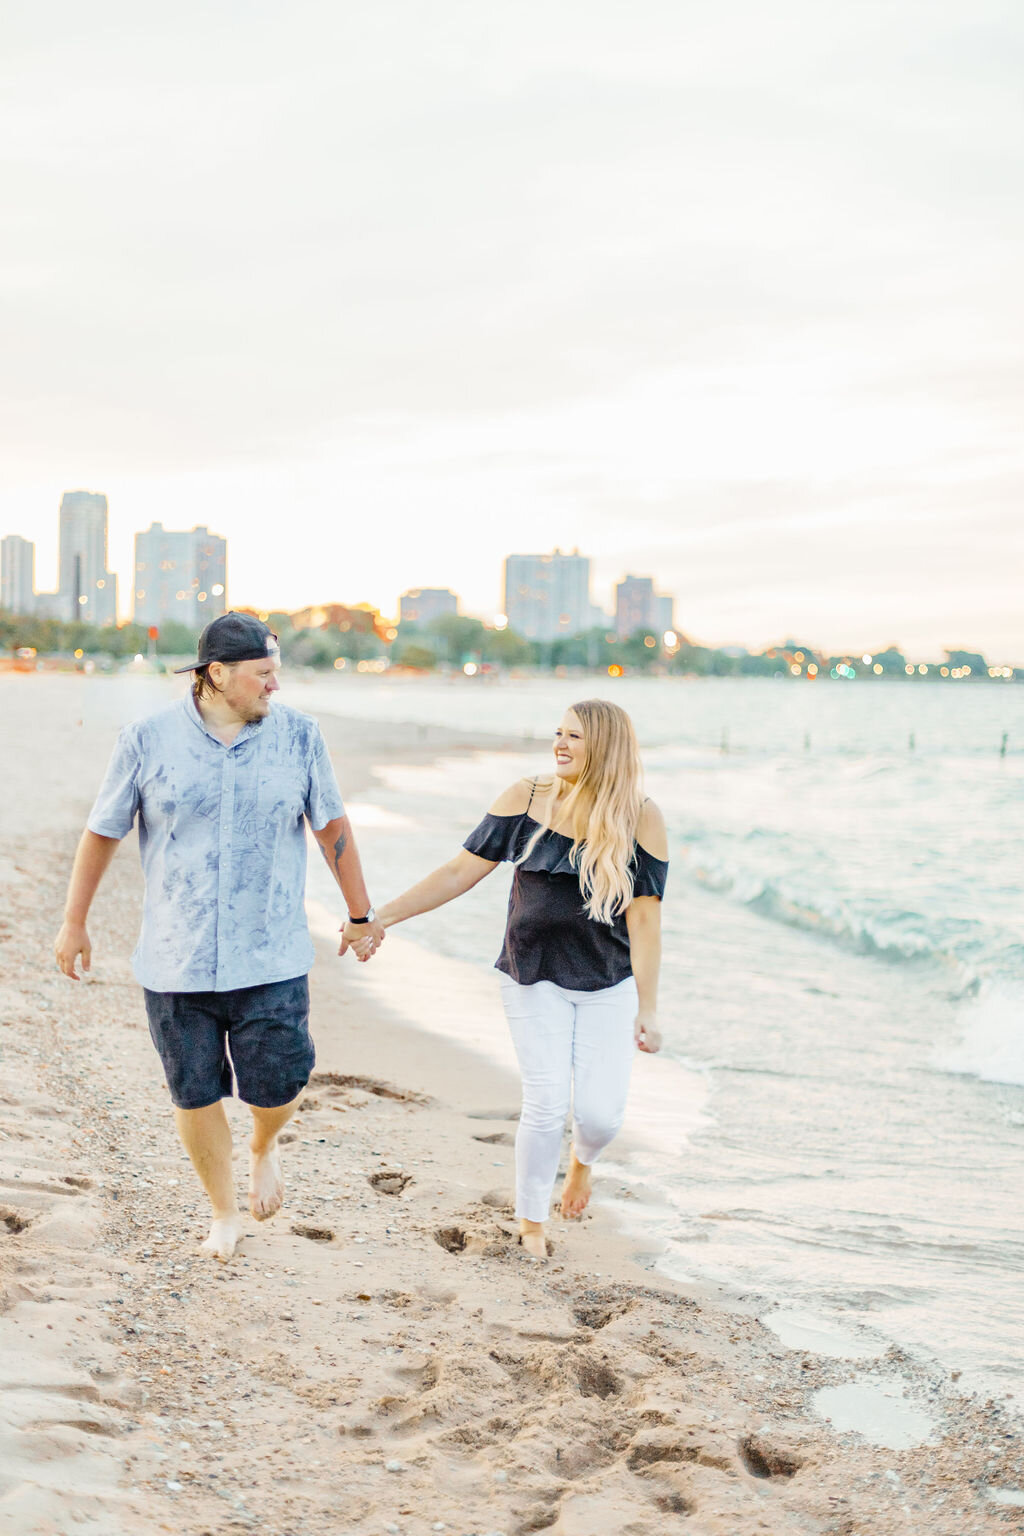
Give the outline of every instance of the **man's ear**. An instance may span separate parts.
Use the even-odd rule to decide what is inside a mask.
[[[224,664],[218,661],[212,661],[207,668],[207,676],[212,685],[218,691],[222,691],[226,678],[226,668]]]

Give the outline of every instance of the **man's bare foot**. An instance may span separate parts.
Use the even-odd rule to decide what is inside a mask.
[[[283,1202],[284,1183],[276,1139],[266,1149],[259,1153],[251,1151],[250,1162],[249,1202],[251,1214],[258,1221],[263,1221],[275,1215]]]
[[[240,1213],[236,1212],[234,1214],[213,1219],[208,1237],[201,1243],[201,1249],[224,1263],[232,1258],[242,1235],[242,1219]]]
[[[582,1215],[590,1200],[592,1187],[591,1172],[590,1166],[581,1164],[575,1155],[575,1151],[571,1149],[569,1167],[563,1186],[561,1198],[561,1215],[567,1219],[577,1219]]]
[[[546,1239],[543,1224],[521,1219],[520,1226],[519,1243],[526,1254],[533,1259],[546,1262],[548,1256]]]

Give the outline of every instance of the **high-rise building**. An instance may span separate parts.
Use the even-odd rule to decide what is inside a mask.
[[[108,506],[106,495],[85,491],[64,492],[60,506],[59,591],[64,618],[99,625],[117,624],[117,580],[107,569],[107,528]]]
[[[20,536],[11,534],[0,540],[0,607],[11,614],[28,615],[34,613],[34,544]]]
[[[640,630],[651,630],[655,628],[655,598],[653,578],[628,575],[616,587],[616,630],[619,638],[627,638]]]
[[[165,530],[161,522],[153,522],[149,529],[135,535],[133,610],[135,622],[146,627],[159,627],[171,620],[198,630],[226,611],[226,541],[201,525],[187,531]]]
[[[619,638],[628,638],[639,631],[661,634],[673,629],[674,599],[655,592],[653,578],[628,575],[616,587],[615,626]]]
[[[504,591],[505,612],[510,628],[529,639],[546,641],[583,632],[590,627],[592,614],[590,595],[590,561],[576,550],[566,555],[556,548],[551,554],[512,554],[505,560]]]
[[[456,594],[447,589],[411,589],[401,595],[399,624],[425,624],[437,618],[458,613],[458,598]]]

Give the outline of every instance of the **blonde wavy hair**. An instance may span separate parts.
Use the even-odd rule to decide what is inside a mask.
[[[633,724],[628,714],[615,703],[593,698],[569,706],[581,723],[585,750],[584,766],[575,785],[567,785],[556,777],[537,783],[542,795],[539,823],[518,862],[523,862],[555,818],[568,828],[572,841],[569,858],[578,873],[587,916],[609,925],[632,901],[636,837],[643,800],[641,760]]]

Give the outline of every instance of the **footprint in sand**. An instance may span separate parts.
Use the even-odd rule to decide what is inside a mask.
[[[10,1233],[15,1235],[24,1232],[31,1224],[33,1217],[7,1206],[0,1206],[0,1224]]]
[[[333,1229],[299,1222],[291,1224],[290,1230],[292,1234],[317,1242],[332,1242],[336,1234]]]
[[[519,1252],[518,1235],[495,1222],[455,1223],[436,1228],[432,1234],[435,1242],[448,1252],[456,1256],[487,1257],[512,1256]],[[555,1245],[548,1238],[547,1247],[549,1257],[555,1252]]]
[[[409,1104],[425,1105],[431,1102],[426,1096],[411,1090],[401,1089],[385,1082],[367,1077],[324,1071],[313,1073],[309,1083],[319,1088],[339,1090],[342,1095],[364,1093],[376,1097]]]
[[[496,1225],[486,1228],[465,1227],[458,1223],[437,1228],[433,1235],[438,1245],[453,1255],[466,1255],[480,1257],[492,1257],[512,1251],[514,1240]]]
[[[369,1176],[367,1181],[378,1193],[394,1196],[400,1195],[410,1184],[414,1182],[412,1176],[399,1169],[392,1169],[384,1168]]]
[[[492,1145],[515,1146],[515,1138],[513,1134],[506,1131],[486,1134],[474,1134],[473,1139],[480,1143]]]

